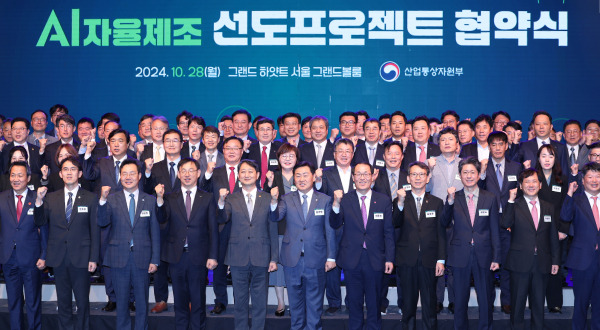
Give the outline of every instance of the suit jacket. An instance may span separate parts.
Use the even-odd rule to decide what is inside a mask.
[[[444,202],[440,199],[426,192],[422,202],[420,217],[417,217],[417,213],[416,204],[412,192],[407,192],[404,204],[403,210],[398,209],[397,198],[393,202],[394,213],[393,214],[394,226],[401,229],[401,238],[396,243],[396,265],[412,267],[416,265],[419,253],[421,253],[423,266],[429,268],[435,268],[437,260],[445,260],[446,256],[446,231],[442,224],[444,221],[443,217],[447,216],[448,212],[444,210]]]
[[[249,215],[245,196],[246,192],[242,190],[227,196],[223,210],[218,211],[219,223],[231,222],[231,231],[228,243],[227,252],[225,258],[225,264],[232,266],[245,266],[249,264],[254,266],[263,267],[268,267],[271,261],[278,262],[279,245],[278,240],[277,224],[275,221],[276,212],[272,212],[270,207],[271,195],[257,189],[252,215]]]
[[[278,201],[280,201],[282,196],[285,194],[285,188],[283,180],[283,176],[281,170],[278,170],[274,172],[273,186],[269,188],[268,180],[264,187],[264,191],[269,194],[270,194],[272,188],[273,187],[278,187],[279,195]],[[278,228],[278,235],[284,235],[286,227],[286,222],[285,218],[277,222]],[[293,175],[292,177],[292,183],[293,181]]]
[[[500,263],[499,212],[496,197],[491,193],[479,188],[479,195],[477,200],[475,218],[474,222],[472,225],[467,202],[467,198],[463,189],[456,192],[453,205],[446,206],[451,215],[444,218],[444,226],[448,227],[454,221],[452,229],[452,237],[448,246],[448,256],[447,265],[461,268],[467,266],[472,242],[479,267],[489,269],[492,262]]]
[[[60,176],[58,172],[53,172],[48,175],[48,182],[47,187],[49,193],[57,191],[64,188],[64,182]],[[94,187],[93,183],[86,179],[82,176],[78,181],[81,189],[84,189],[91,192],[94,191]],[[32,179],[33,181],[33,176]]]
[[[104,147],[99,147],[99,145],[96,146],[92,152],[91,157],[92,157],[97,160],[101,158],[108,157],[109,155],[108,148],[104,142]],[[129,149],[128,148],[126,152],[128,158],[132,158],[137,159],[136,154],[133,150]]]
[[[364,162],[369,163],[368,155],[369,151],[367,148],[367,143],[363,142],[363,143],[357,145],[355,149],[354,156],[352,162],[353,166],[359,163]],[[374,160],[373,166],[380,169],[380,170],[385,168],[385,163],[383,159],[384,151],[385,146],[383,144],[377,143]]]
[[[21,216],[17,221],[16,214],[16,208],[14,195],[14,191],[11,189],[0,193],[0,264],[5,264],[9,259],[14,249],[15,250],[18,264],[24,266],[30,267],[36,264],[38,259],[46,260],[46,254],[48,239],[48,225],[38,226],[34,223],[34,212],[36,196],[36,192],[27,189],[24,194],[26,199],[22,200],[23,206]]]
[[[183,144],[181,152],[181,158],[192,158],[190,151],[189,141],[185,141]],[[205,149],[206,149],[205,145],[201,142],[200,143],[198,149],[196,149],[200,151],[200,153],[204,153]]]
[[[207,159],[205,152],[201,152],[201,156],[199,160],[200,168],[202,175],[203,178],[204,176],[205,171],[206,172],[208,160]],[[215,168],[223,166],[226,164],[224,159],[224,155],[219,151],[217,151],[217,159],[213,161],[217,162],[216,163]]]
[[[101,227],[111,226],[108,245],[104,259],[104,265],[109,267],[124,268],[128,261],[130,250],[130,241],[133,240],[134,247],[133,250],[135,265],[140,269],[147,269],[151,263],[158,265],[160,261],[160,241],[159,224],[157,218],[157,211],[156,198],[153,196],[140,191],[136,207],[134,222],[132,227],[130,220],[128,208],[129,202],[125,197],[124,193],[121,191],[109,195],[105,204],[98,207],[98,225]]]
[[[527,160],[531,160],[531,167],[535,168],[537,161],[537,155],[538,149],[537,139],[535,138],[524,142],[521,142],[518,151],[513,160],[522,163]],[[564,144],[554,140],[550,140],[550,143],[556,148],[557,152],[557,159],[560,163],[562,169],[569,169],[568,162],[568,154],[567,149]],[[568,170],[562,170],[566,172]]]
[[[97,195],[80,188],[74,200],[70,222],[66,222],[66,205],[64,188],[48,194],[42,206],[36,207],[34,212],[35,224],[39,226],[49,225],[48,253],[46,265],[50,267],[56,267],[62,265],[65,259],[77,268],[87,268],[89,262],[99,262],[100,232],[97,222],[97,215],[98,199]]]
[[[286,231],[283,238],[280,254],[280,262],[283,266],[290,267],[295,267],[299,261],[303,244],[304,246],[304,260],[306,268],[319,269],[324,267],[327,259],[335,259],[337,252],[334,229],[330,225],[329,219],[331,211],[332,199],[326,195],[314,190],[306,221],[303,215],[300,193],[297,191],[283,195],[278,203],[276,220],[280,220],[286,217]]]
[[[249,147],[248,152],[243,153],[242,159],[250,159],[255,161],[259,166],[259,171],[262,167],[262,147],[260,143],[256,142]],[[268,170],[275,171],[279,169],[278,159],[276,155],[278,150],[281,145],[279,142],[274,142],[271,143],[269,154],[267,156],[268,162],[267,166]]]
[[[372,189],[375,191],[382,193],[389,197],[391,201],[391,192],[389,178],[389,174],[387,169],[379,170],[379,174],[376,180]],[[407,178],[408,174],[400,168],[399,173],[399,178],[396,178],[397,184],[395,188],[396,191],[404,187],[411,187],[408,183]]]
[[[99,194],[102,186],[111,186],[111,192],[119,191],[123,189],[120,180],[118,182],[116,177],[114,160],[112,156],[106,157],[95,160],[94,157],[90,157],[82,162],[83,172],[83,176],[86,180],[95,181],[95,190],[96,194]],[[145,177],[145,173],[142,173],[142,179],[140,182],[140,187],[143,187],[143,181]],[[135,159],[128,156],[127,159]]]
[[[55,159],[59,146],[64,143],[59,139],[58,141],[53,143],[46,146],[44,154],[44,164],[48,165],[50,172],[59,172],[58,164],[56,164]],[[73,136],[72,146],[78,151],[81,143]]]
[[[299,148],[300,152],[300,161],[306,161],[311,162],[315,168],[323,168],[335,165],[333,151],[334,153],[334,147],[332,143],[327,139],[326,145],[321,161],[320,165],[317,164],[317,155],[315,151],[314,141],[303,145]]]
[[[506,206],[510,195],[510,190],[518,187],[518,177],[523,168],[523,164],[511,161],[505,158],[505,164],[504,168],[502,189],[499,188],[498,180],[495,172],[495,168],[491,159],[490,160],[486,169],[486,179],[481,179],[478,183],[479,187],[494,194],[497,199],[499,210],[502,212]],[[519,190],[519,196],[521,193]]]
[[[175,181],[174,185],[171,185],[170,170],[169,160],[165,157],[162,161],[155,163],[152,167],[151,174],[149,178],[145,178],[144,183],[144,191],[149,194],[154,194],[155,190],[155,186],[158,184],[163,184],[165,188],[165,193],[170,193],[181,189],[181,184],[180,180],[177,176],[178,170],[177,166],[174,166],[175,176]],[[145,173],[141,175],[145,177]]]
[[[144,148],[139,158],[140,162],[145,166],[145,159],[149,158],[153,158],[153,151],[154,153],[153,147],[154,149],[153,143],[148,143],[144,145]]]
[[[500,225],[504,228],[511,228],[511,239],[510,248],[504,265],[508,270],[520,272],[531,272],[534,262],[534,255],[537,247],[537,265],[540,272],[549,274],[551,270],[551,265],[560,265],[560,251],[557,227],[552,223],[552,219],[555,215],[554,206],[540,199],[537,207],[540,218],[537,231],[535,228],[533,220],[526,201],[524,197],[519,197],[512,203],[508,203],[502,215]]]
[[[337,166],[324,168],[322,172],[323,173],[322,180],[321,188],[319,191],[333,198],[334,192],[336,190],[343,190],[343,186],[339,172]],[[346,193],[354,190],[355,189],[353,180],[351,175],[348,184],[348,191],[344,193]],[[352,172],[352,166],[348,169]]]
[[[456,157],[453,163],[449,165],[450,169],[450,174],[447,170],[447,162],[444,156],[442,155],[436,157],[436,165],[431,172],[431,178],[426,188],[428,192],[435,196],[444,200],[446,199],[448,188],[455,187],[457,191],[463,189],[463,186],[458,169],[458,165],[461,159],[460,157]]]
[[[479,159],[478,154],[478,150],[477,146],[478,142],[476,141],[465,145],[461,147],[461,150],[459,156],[461,158],[474,157],[478,159]]]
[[[583,144],[582,144],[580,145],[579,146],[579,151],[576,158],[576,162],[579,166],[579,170],[581,171],[584,165],[589,162],[588,156],[590,152],[590,150],[587,145]],[[570,152],[571,154],[570,148],[572,148],[568,145],[565,145],[565,146],[567,153],[567,160],[570,166]],[[563,173],[570,172],[569,168],[565,169],[562,169]]]
[[[201,189],[212,193],[213,195],[215,206],[218,201],[219,196],[219,192],[221,188],[225,188],[229,190],[229,179],[226,168],[227,164],[220,167],[216,167],[213,171],[211,178],[207,181],[204,175],[202,176],[200,185]],[[219,224],[219,233],[226,229],[226,233],[231,227],[230,222],[225,224]],[[230,194],[241,190],[241,184],[237,178],[233,192],[230,192]],[[239,167],[239,163],[236,167],[235,171],[237,171]]]
[[[570,222],[563,221],[560,216],[562,206],[568,190],[568,185],[569,185],[567,177],[564,174],[561,178],[563,183],[558,183],[554,175],[551,176],[550,181],[550,186],[543,175],[538,175],[541,183],[542,183],[542,187],[538,193],[538,197],[543,200],[554,206],[555,214],[552,219],[559,232],[565,233],[569,233],[570,227]]]
[[[341,201],[339,213],[331,212],[331,225],[334,229],[343,226],[343,233],[336,261],[342,269],[355,269],[358,265],[359,260],[358,256],[362,253],[364,243],[370,263],[374,271],[384,271],[386,262],[394,262],[395,251],[394,240],[394,229],[392,221],[392,209],[391,200],[384,194],[372,191],[366,228],[365,228],[360,207],[360,201],[357,192],[354,190],[344,195]]]
[[[404,152],[404,156],[401,168],[408,172],[409,166],[412,162],[418,161],[416,154],[417,147],[415,142],[409,141]],[[431,157],[436,157],[441,155],[441,151],[438,145],[432,143],[428,143],[426,153],[427,151],[426,159],[429,159]]]
[[[46,145],[48,145],[58,141],[59,140],[57,137],[46,134],[45,133],[45,137],[47,140]],[[27,138],[28,145],[29,144],[36,145],[35,142],[36,139],[32,132]]]
[[[297,148],[298,147],[299,149],[302,145],[310,143],[300,138],[298,138]],[[274,141],[281,143],[280,144],[288,143],[286,142],[288,142],[287,138],[281,138]]]
[[[41,168],[44,164],[44,155],[39,155],[40,148],[33,144],[28,143],[28,154],[29,159],[28,161],[32,172],[41,176]],[[0,165],[3,169],[2,173],[7,172],[10,166],[10,162],[9,155],[10,151],[14,146],[14,142],[10,142],[3,149],[1,154],[2,160],[2,164]],[[49,151],[46,148],[45,155]]]
[[[565,265],[566,267],[578,270],[587,270],[591,262],[594,258],[596,248],[600,243],[600,232],[597,228],[591,207],[586,193],[584,192],[571,196],[566,195],[562,206],[561,217],[564,221],[571,222],[571,227],[574,233],[572,242]]]
[[[165,195],[164,200],[164,204],[158,208],[158,216],[159,222],[167,224],[168,231],[165,242],[161,249],[161,259],[169,263],[178,263],[183,253],[185,242],[187,236],[188,241],[189,255],[191,264],[198,266],[205,267],[208,259],[217,259],[219,240],[217,220],[215,210],[215,206],[212,194],[198,189],[193,202],[189,222],[185,208],[184,197],[181,190]]]

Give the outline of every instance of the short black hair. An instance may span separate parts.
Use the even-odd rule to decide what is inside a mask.
[[[76,166],[81,173],[82,169],[82,165],[78,158],[73,156],[68,156],[61,161],[58,168],[62,170],[63,166],[66,162],[70,162],[75,166]]]
[[[551,124],[552,122],[552,116],[546,111],[540,110],[538,111],[537,111],[533,114],[532,119],[531,121],[534,122],[537,117],[537,116],[544,115],[548,117]]]
[[[590,124],[595,124],[599,126],[600,126],[600,121],[596,119],[591,119],[587,121],[586,122],[584,126],[586,130]]]
[[[234,136],[229,137],[224,140],[223,145],[224,147],[229,141],[234,140],[238,141],[240,143],[240,147],[243,148],[244,144],[243,140],[240,138],[234,135]]]
[[[527,168],[529,169],[525,169],[519,174],[518,181],[519,184],[522,184],[524,180],[525,179],[532,176],[537,176],[535,177],[539,179],[538,174],[536,170],[532,168]]]
[[[415,166],[420,168],[424,170],[426,170],[426,174],[428,175],[430,174],[430,170],[429,166],[426,163],[422,162],[417,161],[410,163],[408,169],[409,167],[409,172],[410,174],[410,169]]]
[[[570,119],[566,121],[563,126],[563,132],[566,131],[566,127],[570,125],[577,125],[580,131],[582,130],[582,128],[581,124],[578,120],[574,119]]]
[[[12,158],[15,152],[19,151],[23,155],[26,160],[28,160],[28,154],[24,146],[13,146],[10,150],[8,156],[9,163]]]
[[[456,120],[456,122],[458,122],[460,121],[460,117],[456,111],[452,110],[446,110],[446,111],[442,113],[440,118],[441,118],[442,122],[444,119],[444,117],[449,116],[453,116]]]
[[[363,116],[366,118],[364,119],[369,119],[370,117],[368,113],[364,110],[360,110],[356,112],[357,120],[358,122],[358,116]]]
[[[202,134],[203,138],[207,133],[215,133],[218,137],[220,133],[217,127],[213,126],[206,126],[203,130]]]
[[[122,128],[121,124],[118,122],[110,120],[107,121],[106,120],[102,126],[103,130],[107,124],[112,123],[117,124],[117,128]]]
[[[100,123],[105,120],[112,121],[119,123],[120,123],[120,116],[115,113],[110,112],[102,115],[100,119]]]
[[[508,137],[506,133],[502,131],[494,131],[489,134],[487,140],[488,144],[492,144],[495,141],[499,140],[505,143],[508,143]]]
[[[54,104],[49,110],[50,116],[53,116],[55,112],[59,111],[60,110],[67,114],[69,113],[68,109],[65,105],[59,104]]]
[[[271,119],[267,117],[261,117],[256,124],[257,129],[263,124],[270,124],[274,130],[275,126],[275,122]]]
[[[300,161],[302,162],[298,162],[294,167],[293,170],[294,176],[295,174],[297,169],[303,167],[309,167],[311,173],[314,175],[316,170],[314,165],[311,162],[307,161]]]
[[[253,126],[258,124],[257,123],[257,122],[262,119],[266,117],[263,117],[265,116],[259,115],[255,117],[252,122]],[[258,127],[257,125],[256,127]]]
[[[124,129],[120,128],[114,129],[116,130],[111,131],[108,137],[109,142],[115,135],[116,135],[121,133],[125,135],[126,141],[128,145],[130,143],[130,139],[129,132]]]
[[[384,114],[383,114],[378,118],[380,122],[385,119],[387,119],[391,120],[391,115],[387,113],[386,113]]]
[[[355,171],[358,165],[365,165],[369,166],[369,170],[370,174],[373,174],[374,172],[374,168],[370,163],[366,162],[360,162],[356,164],[352,167],[352,173],[354,176],[355,172]]]
[[[491,117],[489,115],[485,114],[480,114],[473,122],[474,126],[481,122],[486,122],[490,127],[491,129],[493,126],[493,121]]]
[[[301,122],[301,126],[303,126],[307,123],[308,123],[312,120],[312,116],[307,116],[303,118]]]
[[[302,120],[300,114],[292,112],[289,112],[281,116],[282,120],[282,124],[285,120],[286,119],[292,117],[292,118],[296,118],[298,121],[299,124]]]
[[[17,122],[23,122],[26,126],[27,129],[30,129],[31,126],[29,120],[23,117],[16,117],[11,120],[11,128]]]
[[[503,128],[503,130],[506,130],[507,127],[510,127],[516,130],[521,130],[522,132],[522,125],[515,121],[509,121]]]
[[[154,115],[152,114],[144,114],[140,119],[138,123],[138,127],[144,120],[150,119],[153,119],[154,117]]]
[[[428,127],[426,128],[429,128],[430,121],[428,117],[423,115],[421,116],[419,116],[415,117],[412,121],[413,126],[415,122],[420,121],[425,121]]]
[[[131,158],[127,158],[121,163],[120,168],[120,173],[124,167],[124,166],[132,164],[136,165],[136,167],[139,175],[141,172],[141,166],[140,162],[136,159]]]
[[[452,134],[455,138],[457,142],[459,142],[458,131],[451,127],[446,127],[439,132],[439,135],[440,139],[443,135],[448,134]]]
[[[190,124],[191,125],[192,122],[194,122],[198,125],[202,126],[204,129],[206,126],[206,124],[204,118],[200,116],[192,116],[189,120],[188,124],[188,128]]]
[[[381,129],[381,124],[379,120],[375,118],[367,118],[363,123],[362,128],[363,126],[363,131],[366,126],[367,123],[371,123],[373,122],[377,123],[378,128]]]
[[[469,156],[471,157],[467,157],[460,160],[459,163],[458,167],[459,173],[461,173],[464,166],[467,165],[474,165],[478,173],[481,171],[481,164],[477,157]]]
[[[351,146],[352,148],[353,153],[354,151],[354,144],[350,139],[346,138],[341,138],[336,141],[335,140],[334,149],[334,153],[337,149],[338,145],[342,144],[346,144]]]
[[[260,171],[259,165],[254,160],[250,159],[243,159],[245,160],[241,160],[238,167],[238,174],[239,172],[242,164],[245,164],[251,167],[257,172],[259,173]]]
[[[229,121],[233,121],[232,116],[226,115],[225,115],[221,117],[219,121],[220,122]]]
[[[188,163],[193,163],[198,171],[199,168],[200,170],[200,166],[198,161],[192,158],[186,157],[180,160],[177,166],[178,170],[179,171],[182,167],[183,166]]]
[[[403,151],[403,146],[401,142],[399,141],[393,141],[386,143],[384,147],[384,152],[388,152],[389,149],[393,146],[398,146],[400,149],[402,153]]]
[[[409,122],[408,121],[406,115],[401,111],[395,111],[390,115],[390,119],[392,120],[394,116],[399,116],[403,117],[405,123]]]
[[[71,124],[75,129],[75,121],[73,117],[71,115],[67,114],[62,114],[64,115],[60,115],[56,120],[56,126],[59,126],[59,124],[62,120],[63,121],[68,124]]]
[[[501,110],[501,111],[494,112],[492,115],[492,119],[494,122],[496,118],[501,115],[506,117],[507,119],[508,117],[508,121],[511,121],[511,117],[509,113],[506,112]]]
[[[441,124],[441,123],[440,119],[439,119],[435,117],[429,117],[429,120],[430,124],[433,123]]]
[[[34,110],[31,114],[31,118],[33,118],[33,116],[37,113],[43,113],[45,115],[46,119],[48,118],[48,114],[43,110],[39,109]]]
[[[82,117],[77,123],[77,127],[79,127],[79,125],[85,123],[89,123],[91,125],[92,129],[95,128],[95,124],[93,120],[91,118],[87,117]]]
[[[232,118],[239,114],[246,115],[249,123],[252,122],[252,116],[247,110],[243,109],[239,109],[235,111],[234,111],[231,117]]]
[[[181,132],[179,130],[175,129],[169,129],[163,133],[162,140],[164,144],[165,138],[168,134],[177,134],[179,137],[181,143],[183,143],[183,136]]]
[[[20,166],[25,167],[26,171],[28,177],[31,176],[31,170],[29,164],[25,161],[18,161],[10,164],[10,165],[8,170],[9,176],[12,171],[12,168],[15,167]]]
[[[179,113],[176,117],[176,122],[178,126],[181,117],[185,117],[189,121],[193,116],[193,114],[191,112],[184,110],[183,111]]]
[[[457,128],[462,125],[467,125],[473,132],[475,128],[473,123],[471,121],[464,119],[466,120],[462,120],[457,124]]]
[[[585,164],[582,169],[582,175],[585,176],[590,171],[596,172],[600,172],[600,164],[595,162],[590,162],[586,164]]]
[[[353,117],[355,121],[355,122],[359,119],[356,117],[358,117],[356,113],[350,111],[346,111],[339,115],[339,122],[341,122],[342,118],[342,117],[349,116]]]

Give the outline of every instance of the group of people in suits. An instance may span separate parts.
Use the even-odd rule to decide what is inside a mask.
[[[166,117],[145,115],[139,120],[138,138],[121,127],[119,115],[106,113],[96,127],[89,117],[76,122],[65,107],[57,104],[49,112],[54,129],[47,130],[48,114],[38,109],[28,118],[10,119],[10,141],[1,141],[0,263],[4,270],[12,329],[22,327],[24,303],[30,329],[41,329],[41,273],[51,266],[55,279],[61,329],[89,329],[90,273],[103,272],[108,300],[105,311],[117,310],[116,328],[132,328],[130,312],[135,311],[135,329],[146,329],[149,314],[167,310],[169,275],[172,282],[176,329],[205,329],[207,272],[213,271],[214,314],[223,313],[229,305],[227,287],[229,272],[233,286],[235,329],[265,329],[268,285],[275,285],[278,300],[277,317],[285,314],[283,287],[287,287],[292,329],[322,329],[321,315],[338,313],[342,305],[341,276],[344,272],[349,329],[379,329],[387,309],[390,276],[395,275],[403,329],[416,329],[417,302],[421,301],[424,329],[437,329],[437,316],[447,286],[456,329],[468,329],[467,311],[472,277],[479,307],[478,329],[490,329],[493,323],[494,279],[499,272],[501,310],[511,315],[512,328],[525,328],[524,311],[529,300],[532,329],[544,328],[544,299],[550,312],[561,312],[564,266],[572,270],[575,301],[573,329],[585,328],[588,308],[592,304],[592,328],[600,327],[599,254],[600,223],[597,200],[600,189],[599,121],[591,120],[583,126],[569,119],[554,139],[551,115],[540,110],[532,116],[530,139],[520,143],[521,125],[504,112],[461,121],[456,111],[445,111],[438,123],[422,115],[409,121],[401,111],[371,119],[365,111],[341,113],[339,129],[330,129],[329,119],[319,115],[303,121],[299,114],[287,113],[276,121],[241,110],[222,118],[218,127],[207,126],[203,118],[184,111],[176,117],[177,129],[170,127]],[[154,281],[155,306],[148,307],[150,274]],[[77,306],[77,315],[72,314],[72,295]],[[324,311],[324,297],[330,306]]]

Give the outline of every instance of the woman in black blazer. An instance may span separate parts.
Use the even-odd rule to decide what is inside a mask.
[[[9,152],[9,166],[14,162],[21,161],[28,162],[28,154],[26,150],[23,146],[14,146]],[[27,185],[28,189],[36,191],[41,186],[45,186],[47,183],[47,173],[45,178],[40,176],[35,173],[31,173],[31,178]],[[10,182],[10,178],[9,173],[5,173],[0,175],[0,191],[12,189]]]
[[[560,219],[560,213],[564,199],[568,190],[568,181],[567,176],[563,174],[560,164],[556,157],[557,151],[555,147],[550,144],[546,144],[539,149],[537,155],[537,159],[536,170],[542,186],[538,194],[539,198],[552,204],[555,209],[555,213],[553,221],[558,230],[559,234],[561,253],[561,268],[556,275],[551,275],[549,279],[546,291],[546,301],[550,313],[560,313],[563,305],[563,297],[562,288],[564,280],[564,276],[562,264],[566,260],[567,244],[567,236],[569,232],[569,223],[565,222]]]

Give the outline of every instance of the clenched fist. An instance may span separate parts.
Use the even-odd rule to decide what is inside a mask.
[[[509,200],[510,202],[514,202],[515,198],[516,200],[517,192],[518,188],[514,188],[509,191]]]
[[[448,203],[451,204],[454,202],[456,189],[455,187],[449,187],[447,191],[448,195]]]
[[[156,196],[159,198],[163,198],[164,196],[165,191],[164,184],[157,184],[155,187]]]
[[[210,162],[208,163],[207,164],[207,168],[206,173],[211,174],[212,174],[213,171],[216,165],[216,162]]]
[[[273,187],[270,192],[271,194],[272,202],[277,202],[279,195],[279,191],[278,187]]]
[[[224,204],[226,196],[229,194],[229,190],[226,188],[221,188],[219,191],[219,204]]]
[[[145,159],[146,171],[146,173],[150,174],[154,163],[154,161],[152,157]]]
[[[41,205],[47,193],[48,189],[48,188],[44,186],[38,188],[37,193],[36,205]]]
[[[100,200],[102,201],[106,201],[108,195],[109,195],[111,188],[110,186],[102,186],[101,191]]]

